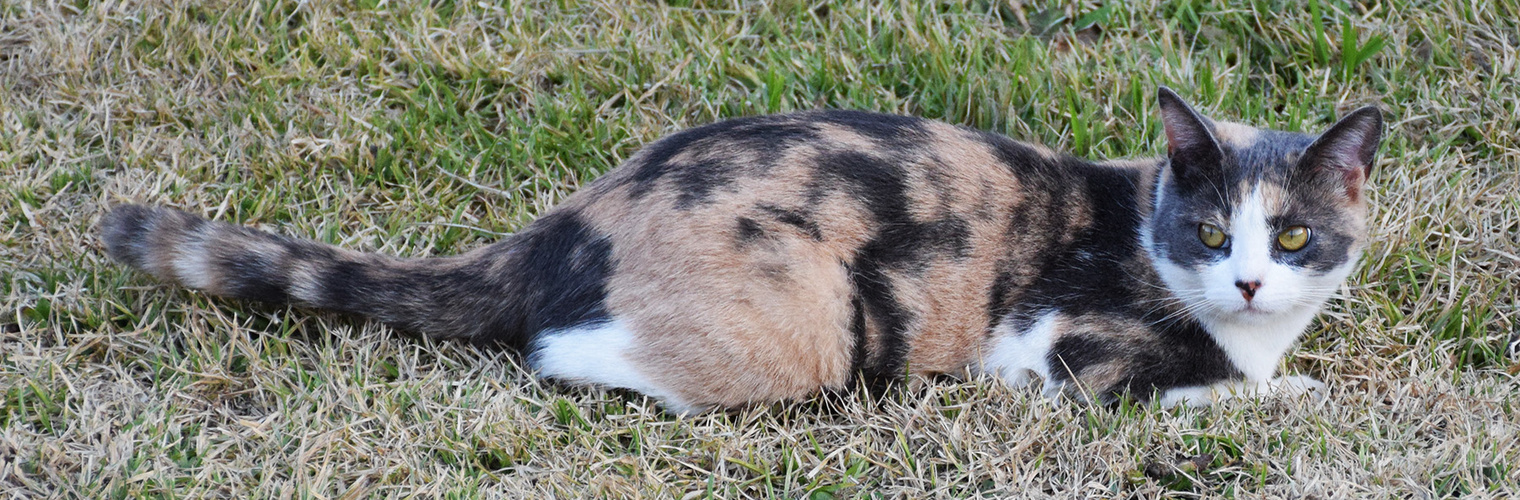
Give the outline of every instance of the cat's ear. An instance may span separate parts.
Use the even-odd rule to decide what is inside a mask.
[[[1163,86],[1158,88],[1157,95],[1161,116],[1168,142],[1168,154],[1174,169],[1180,175],[1185,175],[1191,170],[1215,168],[1223,158],[1223,154],[1206,119],[1191,108],[1185,101],[1169,88]]]
[[[1320,136],[1306,151],[1304,157],[1305,165],[1320,169],[1337,169],[1360,168],[1363,174],[1369,174],[1380,142],[1383,127],[1381,111],[1375,106],[1367,106],[1358,109],[1341,118],[1338,122]]]
[[[1363,183],[1370,174],[1380,142],[1383,128],[1382,113],[1376,106],[1366,106],[1352,112],[1342,118],[1308,147],[1298,165],[1320,174],[1335,174],[1345,185],[1347,194],[1354,200],[1358,197]]]

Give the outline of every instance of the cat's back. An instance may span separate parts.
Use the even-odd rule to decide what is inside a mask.
[[[1045,148],[938,121],[907,116],[845,110],[820,110],[736,118],[680,131],[650,143],[621,166],[594,182],[587,191],[598,194],[622,188],[640,202],[648,195],[655,195],[651,203],[666,203],[682,211],[724,203],[722,194],[753,190],[758,185],[790,190],[802,187],[824,189],[830,181],[855,194],[888,192],[914,196],[913,191],[928,189],[963,189],[956,181],[1013,181],[1011,168],[1038,169],[1062,157]]]
[[[619,244],[659,254],[688,253],[704,247],[709,253],[756,254],[785,253],[776,245],[794,240],[841,262],[852,263],[866,246],[893,249],[887,260],[906,264],[940,254],[963,255],[1001,229],[1010,208],[1022,201],[1030,177],[1040,177],[1062,158],[1047,150],[986,133],[921,118],[854,111],[828,110],[732,119],[678,132],[646,146],[629,160],[567,200],[555,211],[576,213]]]
[[[622,165],[598,179],[562,204],[560,209],[623,213],[616,208],[637,207],[637,213],[660,213],[670,217],[730,214],[752,208],[775,215],[813,236],[826,229],[818,224],[852,220],[871,227],[870,220],[890,225],[916,220],[939,220],[957,226],[971,223],[968,219],[995,217],[998,206],[1015,204],[1020,194],[1072,183],[1067,177],[1082,175],[1076,169],[1090,164],[1040,146],[1018,142],[1002,136],[917,117],[844,110],[824,110],[731,119],[677,132],[647,145]],[[834,227],[830,240],[853,240],[862,235],[846,226]]]

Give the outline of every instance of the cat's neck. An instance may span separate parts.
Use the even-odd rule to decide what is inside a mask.
[[[1134,204],[1140,215],[1142,227],[1148,223],[1154,202],[1154,192],[1157,182],[1157,178],[1165,164],[1165,158],[1132,158],[1101,161],[1095,164],[1104,167],[1134,172],[1133,178],[1136,185]]]
[[[1255,322],[1210,320],[1211,318],[1197,318],[1199,322],[1240,371],[1250,380],[1264,381],[1270,379],[1275,373],[1277,366],[1288,350],[1306,329],[1318,312],[1318,308],[1303,308]]]

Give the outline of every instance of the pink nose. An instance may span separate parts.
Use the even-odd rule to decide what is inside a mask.
[[[1261,286],[1261,281],[1245,281],[1236,281],[1235,285],[1240,291],[1244,299],[1248,302],[1253,299],[1257,291]]]

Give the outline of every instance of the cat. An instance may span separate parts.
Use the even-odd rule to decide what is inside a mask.
[[[1042,382],[1045,395],[1200,406],[1245,394],[1318,392],[1326,385],[1306,376],[1273,377],[1282,357],[1356,265],[1368,239],[1365,187],[1382,134],[1381,112],[1373,105],[1350,112],[1320,136],[1260,129],[1203,117],[1167,87],[1156,92],[1168,153],[1156,159],[1094,162],[984,132],[913,117],[834,110],[740,118],[688,129],[654,142],[506,240],[455,256],[415,260],[358,252],[199,218],[177,210],[128,204],[115,207],[102,219],[102,239],[110,257],[158,277],[219,296],[356,313],[409,332],[518,349],[537,375],[562,382],[636,390],[681,413],[805,398],[817,392],[910,375],[991,374],[1013,385]]]

